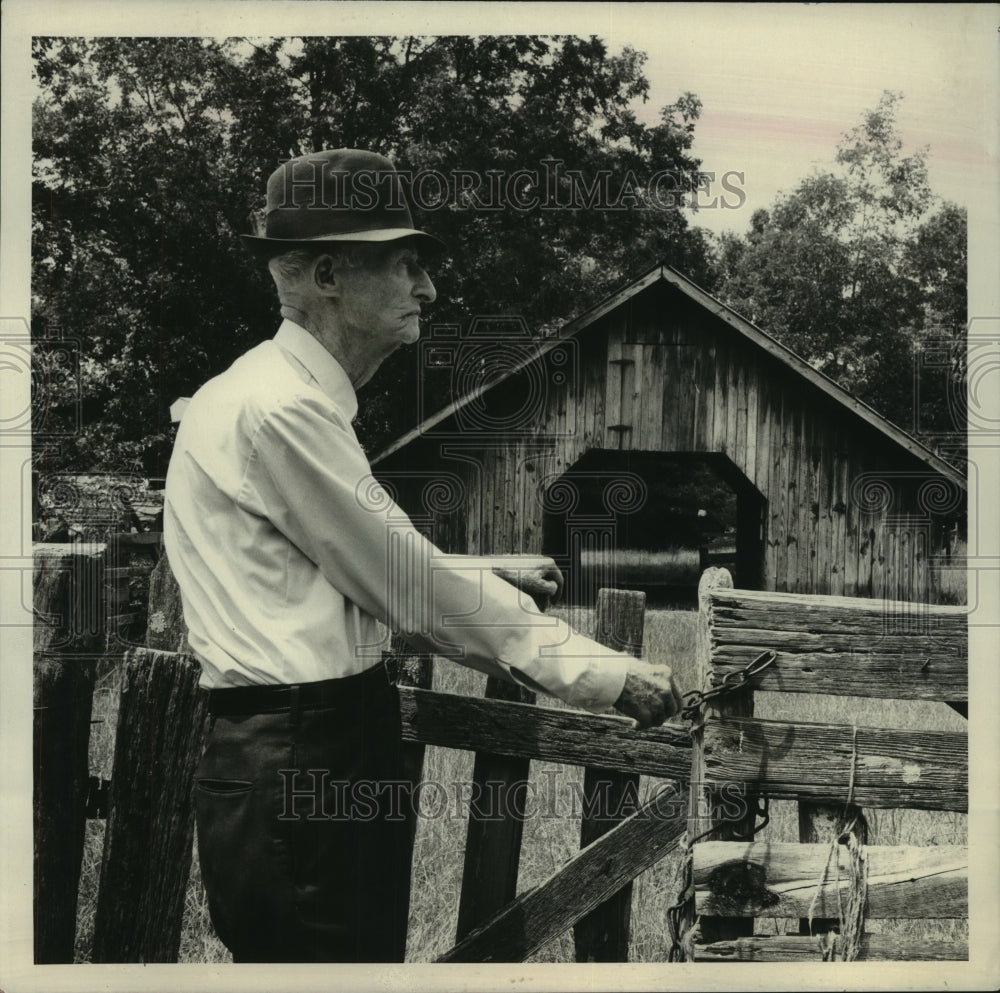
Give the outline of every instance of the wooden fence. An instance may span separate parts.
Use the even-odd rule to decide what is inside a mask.
[[[670,852],[682,849],[692,869],[691,888],[681,896],[686,955],[698,961],[806,958],[838,953],[810,937],[754,938],[752,916],[779,905],[783,916],[811,917],[814,931],[837,925],[860,857],[867,865],[867,916],[967,916],[965,849],[908,849],[842,845],[831,860],[828,824],[856,805],[967,809],[966,736],[754,720],[751,688],[705,699],[692,733],[678,722],[637,733],[625,718],[538,707],[528,695],[491,679],[484,700],[431,691],[429,660],[398,652],[393,660],[400,694],[408,776],[419,782],[427,744],[474,751],[476,783],[501,784],[503,819],[469,816],[456,942],[439,962],[520,962],[572,926],[577,961],[627,960],[631,881]],[[204,741],[205,698],[197,688],[198,666],[187,654],[176,588],[163,558],[152,575],[147,646],[126,651],[92,958],[96,962],[176,962],[192,851],[193,772]],[[752,681],[758,689],[902,696],[960,703],[966,699],[965,610],[921,606],[917,622],[899,605],[839,598],[752,593],[725,588],[728,573],[710,568],[703,579],[698,652],[706,688],[718,686],[765,650],[775,649],[777,660]],[[60,626],[81,609],[72,576],[100,566],[101,553],[76,549],[41,552],[36,573],[36,961],[70,962],[84,817],[101,813],[88,791],[84,756],[89,715],[87,644],[66,635]],[[580,851],[540,886],[516,895],[525,799],[521,790],[533,758],[585,767],[585,797],[623,797],[643,774],[676,782],[676,790],[659,790],[623,820],[583,816]],[[597,603],[597,636],[607,644],[639,654],[645,599],[637,592],[602,590]],[[802,845],[763,845],[753,839],[755,794],[801,799]],[[854,931],[850,953],[862,958],[967,958],[962,943],[909,943]],[[734,782],[749,790],[751,802],[744,815],[720,820],[716,798]],[[65,747],[51,747],[60,733]]]

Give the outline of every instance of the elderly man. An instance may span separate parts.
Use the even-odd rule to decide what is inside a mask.
[[[680,708],[669,668],[650,666],[604,648],[540,612],[496,572],[510,574],[510,564],[444,554],[423,537],[374,480],[351,425],[358,408],[355,393],[395,349],[418,340],[421,310],[436,297],[420,257],[436,240],[415,229],[391,161],[371,153],[341,148],[289,161],[268,182],[266,228],[246,241],[270,266],[284,319],[274,338],[254,348],[197,392],[182,419],[167,478],[164,525],[167,553],[181,590],[191,648],[202,664],[213,728],[195,780],[199,854],[214,927],[237,961],[403,961],[409,893],[408,828],[388,787],[401,781],[399,700],[381,661],[386,625],[398,629],[416,646],[598,713],[613,704],[643,727],[661,722]],[[521,575],[556,592],[562,579],[551,559],[536,557],[517,562]]]

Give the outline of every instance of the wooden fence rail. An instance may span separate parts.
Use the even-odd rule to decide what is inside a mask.
[[[695,946],[695,961],[722,963],[726,962],[815,963],[830,957],[841,960],[845,950],[843,937],[831,933],[812,936],[756,935]],[[966,939],[944,940],[926,939],[900,935],[874,933],[861,935],[859,960],[868,961],[963,961],[968,959],[968,943]],[[826,942],[832,939],[832,948],[827,947]]]
[[[775,798],[846,798],[850,793],[857,805],[873,807],[900,807],[960,811],[968,810],[967,735],[951,732],[874,728],[835,724],[805,723],[734,717],[726,717],[706,726],[704,736],[706,783],[745,783]]]
[[[693,846],[693,875],[696,892],[696,908],[699,913],[730,916],[767,914],[773,917],[805,917],[812,911],[819,918],[837,918],[839,907],[846,903],[851,877],[848,848],[838,844],[836,865],[831,858],[831,844],[707,842]],[[878,919],[964,918],[968,916],[968,849],[964,846],[867,846],[867,917]]]
[[[968,701],[967,608],[828,596],[713,589],[708,607],[712,676],[716,682],[737,671],[763,650],[776,650],[778,660],[758,677],[756,689],[767,691],[946,701]]]
[[[635,732],[632,720],[614,715],[593,715],[496,700],[476,699],[458,695],[400,687],[403,741],[468,750],[489,750],[493,753],[574,765],[599,764],[600,768],[686,781],[690,777],[691,741],[688,732],[677,724]]]

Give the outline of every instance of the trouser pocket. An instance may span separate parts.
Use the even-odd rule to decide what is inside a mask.
[[[220,939],[231,950],[235,961],[286,961],[291,944],[289,930],[294,917],[294,889],[290,877],[288,853],[281,841],[274,802],[279,793],[275,775],[267,767],[280,765],[284,748],[272,749],[269,735],[260,727],[230,728],[220,719],[213,730],[195,778],[195,802],[198,854],[212,923]]]

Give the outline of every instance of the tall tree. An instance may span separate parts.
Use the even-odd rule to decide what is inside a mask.
[[[933,333],[934,323],[946,319],[952,328],[964,327],[964,290],[966,275],[964,210],[945,204],[933,218],[927,216],[934,199],[928,183],[926,147],[905,155],[896,123],[900,94],[886,91],[875,108],[863,113],[861,123],[846,134],[837,149],[834,168],[805,177],[791,193],[779,197],[770,210],[755,211],[746,237],[724,236],[718,246],[721,295],[733,306],[876,410],[906,429],[922,431],[915,409],[914,383],[920,343]]]
[[[83,429],[59,452],[58,463],[69,468],[113,468],[134,459],[149,473],[162,473],[169,450],[168,404],[191,392],[249,345],[273,333],[276,306],[269,280],[238,243],[261,204],[266,177],[282,160],[320,148],[355,145],[388,154],[401,168],[428,179],[419,190],[420,221],[448,242],[450,252],[433,273],[440,295],[432,319],[462,325],[475,316],[519,315],[536,334],[585,308],[618,282],[664,258],[701,278],[707,273],[705,241],[688,228],[680,206],[699,163],[689,153],[701,104],[688,93],[665,109],[655,127],[638,122],[632,106],[648,94],[642,54],[628,49],[614,56],[600,39],[567,37],[356,37],[287,39],[35,39],[35,68],[40,94],[34,113],[34,335],[80,339],[82,356]],[[388,363],[367,389],[359,433],[373,450],[425,413],[416,407],[411,354]],[[655,172],[673,176],[674,200],[657,197],[646,180]],[[490,171],[503,185],[496,203]]]
[[[904,272],[918,285],[922,314],[914,339],[914,425],[917,433],[947,457],[959,464],[965,459],[967,343],[967,219],[965,209],[947,201],[920,225],[904,250]]]

